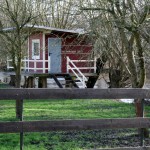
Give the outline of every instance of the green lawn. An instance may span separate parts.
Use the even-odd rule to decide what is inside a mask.
[[[50,100],[52,101],[44,100],[29,100],[31,101],[24,100],[24,120],[40,120],[73,119],[77,119],[112,118],[125,118],[134,117],[135,115],[134,104],[127,104],[114,100]],[[24,150],[30,150],[34,149],[39,150],[71,150],[69,149],[75,150],[79,150],[89,148],[100,147],[101,145],[99,143],[100,138],[104,136],[104,131],[96,130],[92,131],[76,131],[60,132],[38,133],[25,133],[24,138]],[[0,134],[0,150],[19,150],[19,134]],[[0,121],[12,121],[16,120],[15,117],[15,101],[10,101],[0,101]]]
[[[134,117],[135,113],[133,104],[127,104],[119,102],[115,100],[50,100],[29,100],[31,101],[24,100],[24,109],[23,113],[24,117],[24,120],[43,120],[64,119],[80,119],[101,118],[123,118]],[[15,101],[10,101],[6,100],[8,101],[0,101],[0,121],[14,121],[15,119]]]

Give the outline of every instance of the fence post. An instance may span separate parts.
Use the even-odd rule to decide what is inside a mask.
[[[144,132],[147,131],[143,128],[141,128],[140,131],[140,146],[144,147],[144,139],[145,137]],[[141,99],[141,103],[142,115],[141,117],[144,117],[144,99]]]
[[[16,99],[16,101],[18,105],[15,106],[17,106],[16,111],[17,109],[16,115],[17,113],[17,117],[22,123],[23,119],[23,99]],[[23,150],[23,127],[22,130],[20,133],[20,150]]]
[[[23,99],[21,99],[20,102],[20,121],[23,121]],[[23,150],[23,142],[24,144],[23,135],[24,137],[23,129],[21,133],[20,131],[20,150]]]

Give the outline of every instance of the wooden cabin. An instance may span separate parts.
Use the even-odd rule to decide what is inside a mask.
[[[57,76],[64,76],[69,74],[69,76],[74,77],[78,80],[83,83],[83,88],[87,87],[87,81],[88,81],[87,77],[95,77],[96,69],[96,63],[92,49],[92,45],[88,39],[88,36],[81,29],[77,30],[72,30],[60,29],[42,26],[33,26],[34,32],[29,36],[28,41],[28,50],[27,55],[22,61],[23,65],[22,68],[26,73],[35,74],[50,74],[55,76],[57,81]],[[11,67],[8,62],[7,69],[11,68]],[[28,24],[27,28],[33,27],[29,25]],[[63,86],[58,86],[61,87]]]

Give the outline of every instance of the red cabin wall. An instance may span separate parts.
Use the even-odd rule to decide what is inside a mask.
[[[68,55],[70,59],[75,60],[87,60],[91,58],[93,59],[92,54],[92,46],[89,42],[88,44],[84,38],[79,39],[77,34],[60,32],[52,32],[48,34],[45,34],[45,59],[48,60],[48,38],[61,38],[62,40],[62,49],[61,51],[62,63],[61,67],[62,73],[66,73],[66,59]],[[35,39],[40,39],[40,59],[38,60],[43,60],[43,34],[42,32],[38,32],[33,34],[29,37],[29,59],[32,60],[32,40]],[[83,63],[79,62],[81,63],[76,63],[77,67],[90,66],[90,64],[88,63]],[[42,68],[43,66],[43,64],[41,63],[37,63],[37,68]],[[34,63],[30,62],[29,65],[29,67],[34,68]],[[45,63],[45,67],[48,68],[48,63]],[[91,72],[91,70],[86,70],[85,72]],[[37,71],[40,72],[42,72],[42,70]],[[32,71],[34,71],[33,69]],[[84,70],[82,71],[84,72]],[[48,73],[48,70],[47,71]]]
[[[46,36],[46,47],[48,47],[48,38],[62,38],[62,49],[61,51],[62,63],[61,67],[62,73],[66,73],[67,69],[66,70],[67,57],[68,55],[70,59],[75,60],[86,60],[90,59],[90,58],[92,55],[92,48],[91,44],[84,43],[86,42],[84,41],[77,41],[78,39],[78,35],[73,34],[69,33],[55,33],[47,35]],[[89,66],[89,64],[87,63],[83,63],[79,62],[81,63],[76,63],[77,67],[84,66]],[[48,59],[48,51],[47,49],[45,55],[46,59]],[[49,64],[46,64],[46,68],[48,65]],[[89,70],[86,70],[86,72],[88,71],[89,73]]]

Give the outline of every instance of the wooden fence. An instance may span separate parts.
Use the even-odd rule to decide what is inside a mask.
[[[149,99],[150,97],[150,90],[148,89],[0,89],[0,100],[20,100],[21,103],[20,108],[20,115],[21,113],[20,121],[10,122],[0,122],[0,133],[20,133],[20,150],[24,149],[23,148],[23,133],[26,132],[40,132],[55,131],[62,130],[60,131],[71,130],[82,130],[103,129],[107,129],[130,128],[141,128],[141,129],[150,127],[150,118],[132,118],[126,119],[128,118],[116,119],[103,119],[81,120],[68,120],[46,121],[23,121],[23,99],[28,100],[45,99],[49,100],[54,99],[62,99],[62,101],[66,99],[119,99],[123,98],[134,99]],[[141,147],[127,148],[115,148],[112,150],[150,150],[150,147],[144,147],[144,137],[142,132],[141,137]],[[107,150],[111,150],[109,149],[104,149]]]

